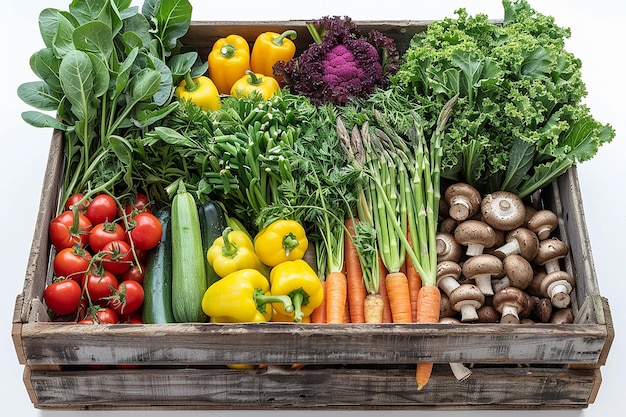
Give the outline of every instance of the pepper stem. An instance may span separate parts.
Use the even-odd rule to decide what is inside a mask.
[[[237,255],[238,251],[238,247],[229,240],[229,234],[234,230],[230,227],[226,227],[222,233],[222,238],[224,244],[222,248],[222,255],[228,258],[233,258]]]
[[[294,306],[290,297],[286,295],[265,295],[261,289],[257,288],[254,293],[253,297],[257,306],[257,311],[264,312],[267,304],[276,303],[281,303],[285,312],[290,313],[294,310]]]
[[[262,84],[262,78],[257,76],[254,72],[250,70],[246,70],[245,73],[250,77],[246,79],[248,83],[249,84],[253,86],[258,86]]]
[[[185,74],[184,78],[185,82],[185,90],[188,92],[192,92],[198,89],[200,84],[193,80],[190,70]]]
[[[294,313],[294,322],[300,323],[304,317],[304,313],[302,311],[301,307],[308,304],[309,300],[309,296],[303,288],[298,289],[293,291],[289,293],[288,297],[290,298],[293,303]]]
[[[285,250],[285,255],[289,257],[291,250],[295,248],[299,245],[299,241],[293,233],[289,232],[283,237],[282,245]]]
[[[232,44],[227,44],[223,46],[222,46],[220,50],[220,54],[225,58],[229,59],[233,57],[235,53],[236,49],[236,47]]]
[[[287,30],[277,37],[272,38],[272,42],[276,45],[278,46],[282,46],[283,44],[284,39],[288,38],[292,40],[296,39],[298,33],[294,30]]]

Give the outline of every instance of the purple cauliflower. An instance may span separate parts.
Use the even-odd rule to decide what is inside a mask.
[[[315,42],[299,55],[287,62],[281,62],[275,66],[275,71],[283,76],[286,83],[293,93],[304,95],[316,104],[326,103],[345,104],[353,97],[366,97],[374,92],[377,87],[383,88],[389,86],[389,77],[399,69],[399,56],[394,40],[377,31],[371,31],[366,38],[362,36],[350,18],[332,17],[328,16],[307,24]]]

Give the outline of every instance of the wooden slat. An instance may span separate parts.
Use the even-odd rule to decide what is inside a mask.
[[[557,368],[521,367],[499,368],[474,368],[470,378],[462,382],[455,380],[447,365],[436,365],[431,379],[423,391],[416,391],[414,364],[401,367],[357,368],[318,368],[306,367],[297,371],[288,370],[268,373],[220,368],[210,369],[159,369],[91,371],[30,372],[29,379],[37,396],[35,406],[39,408],[104,409],[264,409],[311,408],[328,410],[337,409],[484,409],[546,409],[585,408],[600,381],[598,371],[575,371]]]
[[[297,37],[294,42],[298,54],[314,41],[305,26],[306,20],[293,20],[288,21],[251,22],[241,21],[194,21],[182,41],[185,45],[193,45],[205,61],[216,40],[234,33],[241,35],[252,44],[259,34],[268,31],[280,33],[290,28],[297,32]],[[398,51],[403,52],[408,48],[409,42],[413,35],[425,30],[430,21],[410,21],[355,21],[361,33],[365,34],[374,29],[379,30],[395,40]]]
[[[154,325],[86,325],[53,323],[27,324],[22,325],[22,343],[28,364],[148,363],[153,364],[174,364],[182,362],[192,364],[257,363],[351,363],[410,363],[421,360],[435,362],[514,363],[598,363],[607,338],[606,327],[599,325],[556,325],[548,324],[521,325],[477,324],[455,325],[441,324],[321,325],[278,323],[216,324],[211,323]]]

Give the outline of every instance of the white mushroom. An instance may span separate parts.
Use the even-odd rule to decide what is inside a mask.
[[[457,242],[462,245],[467,246],[466,255],[471,256],[475,256],[481,254],[485,248],[490,248],[495,244],[496,234],[493,228],[485,222],[477,220],[466,220],[459,224],[454,231],[454,236]]]
[[[472,284],[462,284],[449,295],[449,300],[453,309],[461,313],[461,322],[472,322],[478,320],[477,309],[483,305],[485,300],[485,296],[478,287]]]
[[[528,228],[537,234],[538,238],[541,240],[547,239],[551,235],[552,231],[556,229],[558,224],[558,218],[556,214],[550,210],[544,209],[538,211],[529,218],[528,223]]]
[[[496,191],[485,196],[481,203],[481,211],[483,220],[496,229],[508,231],[522,226],[525,220],[525,206],[522,200],[514,193],[506,191]]]
[[[453,261],[443,261],[437,264],[436,279],[437,286],[447,295],[449,296],[452,291],[459,287],[458,279],[460,278],[462,270],[460,265]]]
[[[437,262],[448,261],[459,262],[463,254],[463,247],[459,244],[451,233],[439,232],[436,235]]]
[[[523,290],[527,288],[533,279],[534,273],[532,265],[523,257],[515,254],[504,257],[503,264],[503,271],[505,275],[501,279],[491,282],[495,293],[502,288],[509,286],[513,286]]]
[[[501,290],[494,295],[492,302],[493,305],[496,310],[501,313],[501,317],[500,322],[504,324],[517,324],[520,322],[520,318],[529,313],[532,306],[532,302],[529,296],[523,291],[514,287],[508,287]]]
[[[446,188],[444,195],[445,200],[449,206],[449,216],[458,221],[463,221],[479,212],[481,204],[481,197],[479,191],[472,186],[466,183],[455,183]]]
[[[534,259],[534,264],[545,267],[546,273],[554,272],[560,269],[559,260],[565,257],[569,252],[569,248],[564,242],[554,236],[553,238],[542,240],[539,244],[537,255]]]
[[[503,257],[514,254],[518,254],[528,260],[533,260],[537,254],[539,247],[539,240],[536,234],[529,229],[524,227],[519,227],[506,234],[506,243],[495,250],[495,252]]]
[[[557,270],[546,275],[541,282],[540,287],[541,292],[544,296],[549,298],[555,308],[564,308],[569,306],[571,299],[570,294],[573,289],[574,283],[573,277],[565,271]]]
[[[482,254],[471,257],[462,264],[462,272],[465,277],[470,280],[474,280],[476,284],[485,295],[492,295],[494,294],[491,282],[492,277],[500,275],[503,269],[503,262],[497,257],[490,254]]]

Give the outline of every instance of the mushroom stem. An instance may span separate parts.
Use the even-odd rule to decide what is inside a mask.
[[[501,316],[501,323],[508,324],[515,324],[519,323],[519,321],[518,310],[516,306],[509,305],[505,305],[502,310]]]
[[[460,307],[461,313],[462,318],[461,319],[462,322],[470,322],[478,320],[478,317],[476,309],[476,305],[468,302],[468,303],[463,304],[463,302]]]
[[[544,267],[547,274],[549,274],[553,272],[559,271],[560,269],[559,259],[552,259],[544,264]]]
[[[450,363],[450,368],[455,377],[458,381],[463,381],[470,377],[472,373],[473,372],[462,363]]]
[[[567,307],[570,303],[571,299],[569,294],[572,289],[571,285],[566,281],[561,282],[556,282],[549,286],[548,290],[548,294],[551,300],[554,307],[559,308],[563,308]]]
[[[480,289],[483,294],[487,296],[490,295],[494,295],[494,292],[491,281],[491,275],[487,274],[485,275],[478,275],[473,278],[475,282],[477,287]]]

